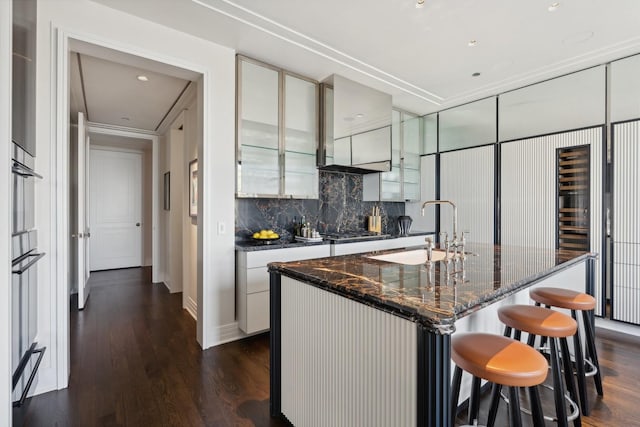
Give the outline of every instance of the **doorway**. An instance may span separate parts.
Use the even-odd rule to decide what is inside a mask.
[[[166,232],[171,222],[182,217],[181,209],[186,203],[165,204],[168,194],[178,203],[186,191],[182,186],[176,162],[182,162],[185,157],[196,157],[199,144],[197,126],[198,121],[187,119],[201,113],[196,102],[198,74],[139,57],[79,41],[71,40],[69,52],[69,105],[71,121],[81,113],[86,116],[90,147],[87,151],[87,173],[81,177],[74,162],[69,162],[70,192],[73,196],[81,180],[87,182],[85,198],[90,199],[88,221],[83,233],[74,232],[75,238],[82,234],[88,239],[90,271],[151,266],[153,283],[162,283],[172,292],[190,291],[182,306],[197,320],[197,274],[182,266],[183,254],[197,250],[197,233],[185,227],[184,232],[189,238],[184,240],[182,233],[170,235]],[[74,246],[71,240],[70,264],[76,264],[85,253],[73,252]],[[173,137],[178,119],[186,137],[179,141]],[[70,205],[69,229],[74,230],[76,216],[73,201]],[[82,280],[78,274],[69,293],[81,288]],[[167,179],[173,170],[173,183]],[[197,228],[197,222],[193,222],[192,228]]]

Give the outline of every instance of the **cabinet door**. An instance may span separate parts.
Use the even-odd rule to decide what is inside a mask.
[[[419,117],[405,119],[403,122],[403,159],[402,163],[403,167],[403,200],[420,200],[420,127],[422,119]]]
[[[318,135],[318,114],[317,110],[318,100],[317,85],[313,82],[285,74],[284,81],[285,102],[284,107],[284,148],[284,188],[285,195],[303,198],[318,198],[318,173],[316,163],[316,155]]]
[[[398,201],[402,200],[401,176],[401,144],[402,140],[401,131],[401,112],[394,110],[392,112],[392,151],[391,170],[380,174],[381,179],[380,200],[389,201]]]
[[[239,195],[278,195],[280,191],[279,144],[279,71],[246,61],[241,59],[238,63],[239,75],[238,98],[238,163],[237,168],[238,178],[237,182]]]

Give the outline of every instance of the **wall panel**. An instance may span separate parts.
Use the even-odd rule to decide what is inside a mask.
[[[469,231],[468,240],[472,242],[493,243],[494,213],[494,146],[485,146],[476,148],[444,153],[441,156],[440,199],[455,202],[458,208],[458,232],[460,237],[462,231]],[[440,231],[448,231],[450,239],[453,227],[451,207],[442,205],[440,218],[441,222]]]
[[[515,245],[545,248],[555,248],[556,226],[556,149],[566,147],[589,144],[591,148],[590,195],[590,240],[592,252],[602,253],[602,155],[603,133],[602,127],[567,132],[510,142],[502,145],[501,176],[501,243],[505,245]],[[595,297],[602,302],[602,255],[596,262]],[[596,310],[596,314],[601,315],[602,311],[599,305]]]
[[[640,121],[636,121],[613,125],[613,224],[612,228],[613,248],[612,316],[613,319],[632,323],[640,324],[640,242],[640,225],[638,219],[640,215],[640,173],[638,169],[640,165]]]

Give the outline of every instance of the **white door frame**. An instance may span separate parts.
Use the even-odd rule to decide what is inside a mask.
[[[157,53],[147,51],[130,43],[124,45],[116,41],[97,38],[89,34],[80,34],[58,26],[54,24],[52,28],[52,57],[55,57],[55,72],[51,79],[55,82],[55,107],[52,112],[52,119],[55,125],[52,129],[51,139],[55,142],[51,158],[54,204],[51,220],[51,225],[54,232],[52,248],[57,253],[52,273],[55,283],[55,308],[56,350],[55,359],[57,383],[57,389],[68,387],[70,364],[69,315],[68,280],[68,260],[70,255],[68,218],[69,214],[69,118],[70,111],[69,78],[69,46],[71,39],[107,48],[189,70],[202,75],[203,86],[201,90],[206,94],[211,82],[212,76],[207,67],[189,63],[182,63],[174,58],[164,57]],[[197,341],[206,349],[210,344],[206,343],[205,321],[209,316],[208,311],[212,303],[200,296],[208,294],[210,269],[198,264],[198,280],[197,284],[199,300],[197,314]],[[202,116],[206,118],[212,113],[211,102],[205,94],[202,107]],[[205,225],[204,215],[199,215],[198,228],[198,237],[202,236]],[[208,121],[203,119],[203,141],[207,140],[210,130]],[[201,145],[198,150],[202,157],[211,156],[210,152]],[[157,171],[157,146],[154,147],[153,169]],[[199,238],[198,250],[207,251],[203,247]],[[154,223],[154,237],[157,242],[157,228]],[[157,199],[157,186],[154,184],[154,194]],[[156,212],[153,219],[157,224],[158,217]],[[154,263],[158,252],[154,250]]]
[[[159,256],[159,199],[158,201],[160,183],[158,174],[159,168],[158,164],[159,160],[159,137],[153,134],[129,130],[125,130],[96,124],[90,122],[88,128],[88,133],[116,136],[127,138],[148,139],[152,144],[152,237],[152,282],[157,283],[163,280],[158,272],[165,271],[165,266],[161,265],[162,261]],[[113,151],[128,151],[118,148],[113,148]],[[142,264],[144,264],[144,257],[141,256]]]

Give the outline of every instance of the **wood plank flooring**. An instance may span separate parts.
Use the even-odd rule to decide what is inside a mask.
[[[164,285],[150,284],[150,269],[127,269],[92,273],[92,291],[87,308],[81,312],[71,310],[71,374],[69,388],[36,396],[14,417],[18,425],[39,426],[285,426],[285,422],[269,417],[269,337],[265,334],[201,351],[195,340],[196,323],[182,308],[182,294],[169,294]],[[640,426],[640,407],[635,396],[640,380],[640,339],[613,332],[598,330],[597,344],[604,375],[604,399],[597,398],[591,383],[592,414],[582,420],[585,426]],[[507,425],[504,404],[498,425]]]

